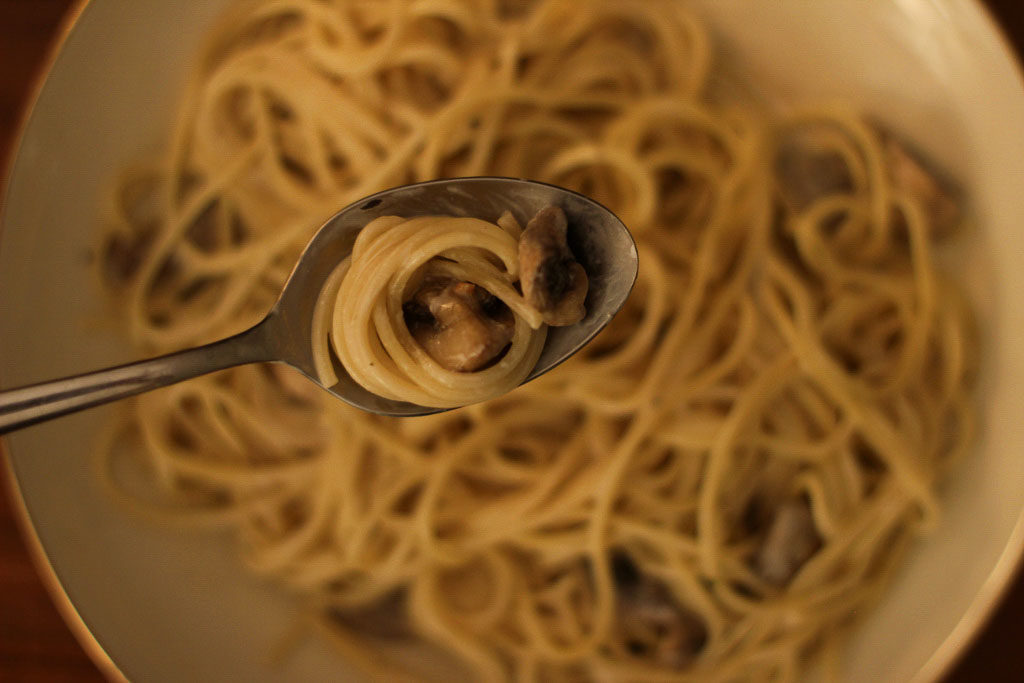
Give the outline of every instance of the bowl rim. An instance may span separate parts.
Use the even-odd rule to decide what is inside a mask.
[[[2,472],[0,485],[4,485],[14,518],[31,563],[56,609],[78,643],[107,680],[128,683],[128,679],[92,633],[65,590],[47,554],[29,513],[14,470],[11,448],[6,439],[0,436],[0,466]],[[44,57],[32,79],[27,95],[20,104],[20,110],[8,154],[0,167],[0,238],[6,223],[7,194],[28,125],[48,78],[72,31],[91,0],[76,0],[62,17]]]
[[[955,666],[962,660],[1003,603],[1015,580],[1024,577],[1024,510],[1021,510],[999,557],[952,630],[912,677],[911,681],[936,681],[950,674]],[[32,565],[56,609],[78,643],[106,679],[118,683],[130,683],[128,679],[91,630],[67,593],[50,560],[34,525],[14,470],[12,450],[5,438],[0,435],[0,485],[5,486],[12,512]],[[46,83],[65,44],[92,0],[74,0],[62,19],[22,101],[7,157],[0,160],[0,240],[5,225],[7,194],[28,126]],[[985,0],[968,0],[993,36],[1004,56],[1009,58],[1019,88],[1024,92],[1024,45],[1018,50],[1005,27]]]
[[[15,475],[12,455],[13,450],[4,437],[0,435],[0,486],[4,486],[16,525],[33,567],[57,611],[75,639],[89,658],[107,680],[117,683],[130,682],[90,629],[67,593],[54,568],[38,535],[22,494],[20,483]],[[74,0],[61,19],[42,60],[22,102],[6,159],[0,159],[0,241],[2,237],[7,211],[7,195],[28,126],[44,87],[65,44],[91,0]]]

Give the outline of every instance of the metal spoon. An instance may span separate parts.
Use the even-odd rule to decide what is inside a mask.
[[[246,331],[214,343],[118,367],[0,392],[0,434],[69,413],[219,370],[254,362],[281,362],[292,366],[316,383],[311,326],[315,301],[332,269],[349,254],[359,229],[383,214],[410,217],[426,215],[476,216],[494,221],[507,209],[523,224],[543,207],[560,206],[567,216],[569,245],[589,276],[585,318],[574,326],[550,328],[542,354],[526,382],[542,375],[573,355],[603,329],[624,303],[633,286],[638,270],[637,252],[631,234],[616,216],[592,199],[562,188],[522,179],[479,177],[432,181],[386,190],[350,205],[325,222],[307,246],[272,310],[262,321]],[[324,389],[357,408],[387,416],[417,416],[443,411],[379,397],[354,382],[340,363],[334,363],[340,381]]]

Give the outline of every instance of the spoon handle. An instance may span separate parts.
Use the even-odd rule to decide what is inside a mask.
[[[202,346],[111,368],[0,392],[0,435],[46,420],[216,371],[248,363],[273,360],[264,321],[234,336]]]

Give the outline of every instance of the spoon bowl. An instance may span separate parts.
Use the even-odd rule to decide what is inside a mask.
[[[472,177],[429,181],[385,190],[354,203],[334,215],[317,231],[298,261],[274,307],[260,323],[232,337],[206,345],[118,367],[0,392],[0,434],[85,408],[126,397],[211,372],[253,362],[280,362],[291,366],[320,385],[313,357],[312,321],[316,301],[334,268],[349,255],[360,229],[379,216],[396,215],[405,218],[434,215],[469,216],[495,221],[507,209],[522,225],[545,206],[562,207],[568,222],[568,242],[577,261],[583,266],[589,279],[585,318],[573,326],[550,328],[541,356],[524,382],[534,379],[560,364],[592,340],[624,305],[638,274],[636,245],[624,224],[608,209],[579,193],[536,181],[494,177]],[[338,382],[324,389],[361,410],[388,416],[414,416],[443,412],[446,408],[433,408],[382,398],[353,381],[342,364],[333,359]]]

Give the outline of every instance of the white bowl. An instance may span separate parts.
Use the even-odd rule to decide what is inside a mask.
[[[864,621],[844,659],[849,680],[935,679],[968,643],[1013,573],[1024,548],[1024,410],[1024,308],[1016,302],[1024,288],[1024,190],[1024,85],[1008,48],[978,3],[972,0],[773,0],[699,0],[696,4],[723,39],[725,47],[767,93],[787,99],[837,95],[903,131],[964,180],[981,233],[956,263],[972,290],[985,332],[980,398],[983,418],[980,443],[944,488],[945,512],[939,531],[917,545],[881,605]],[[200,36],[229,0],[194,3],[147,0],[93,0],[85,6],[55,62],[26,127],[10,176],[0,234],[0,378],[4,386],[23,384],[131,359],[132,355],[115,333],[100,323],[100,298],[84,262],[95,233],[100,193],[119,167],[160,145]],[[94,652],[111,672],[149,681],[212,680],[309,680],[345,678],[350,670],[325,644],[312,639],[279,668],[268,668],[263,656],[291,622],[289,599],[244,572],[223,537],[174,531],[128,516],[100,493],[92,470],[91,441],[107,415],[98,409],[9,436],[8,461],[43,552],[70,601],[69,618],[95,638]]]

